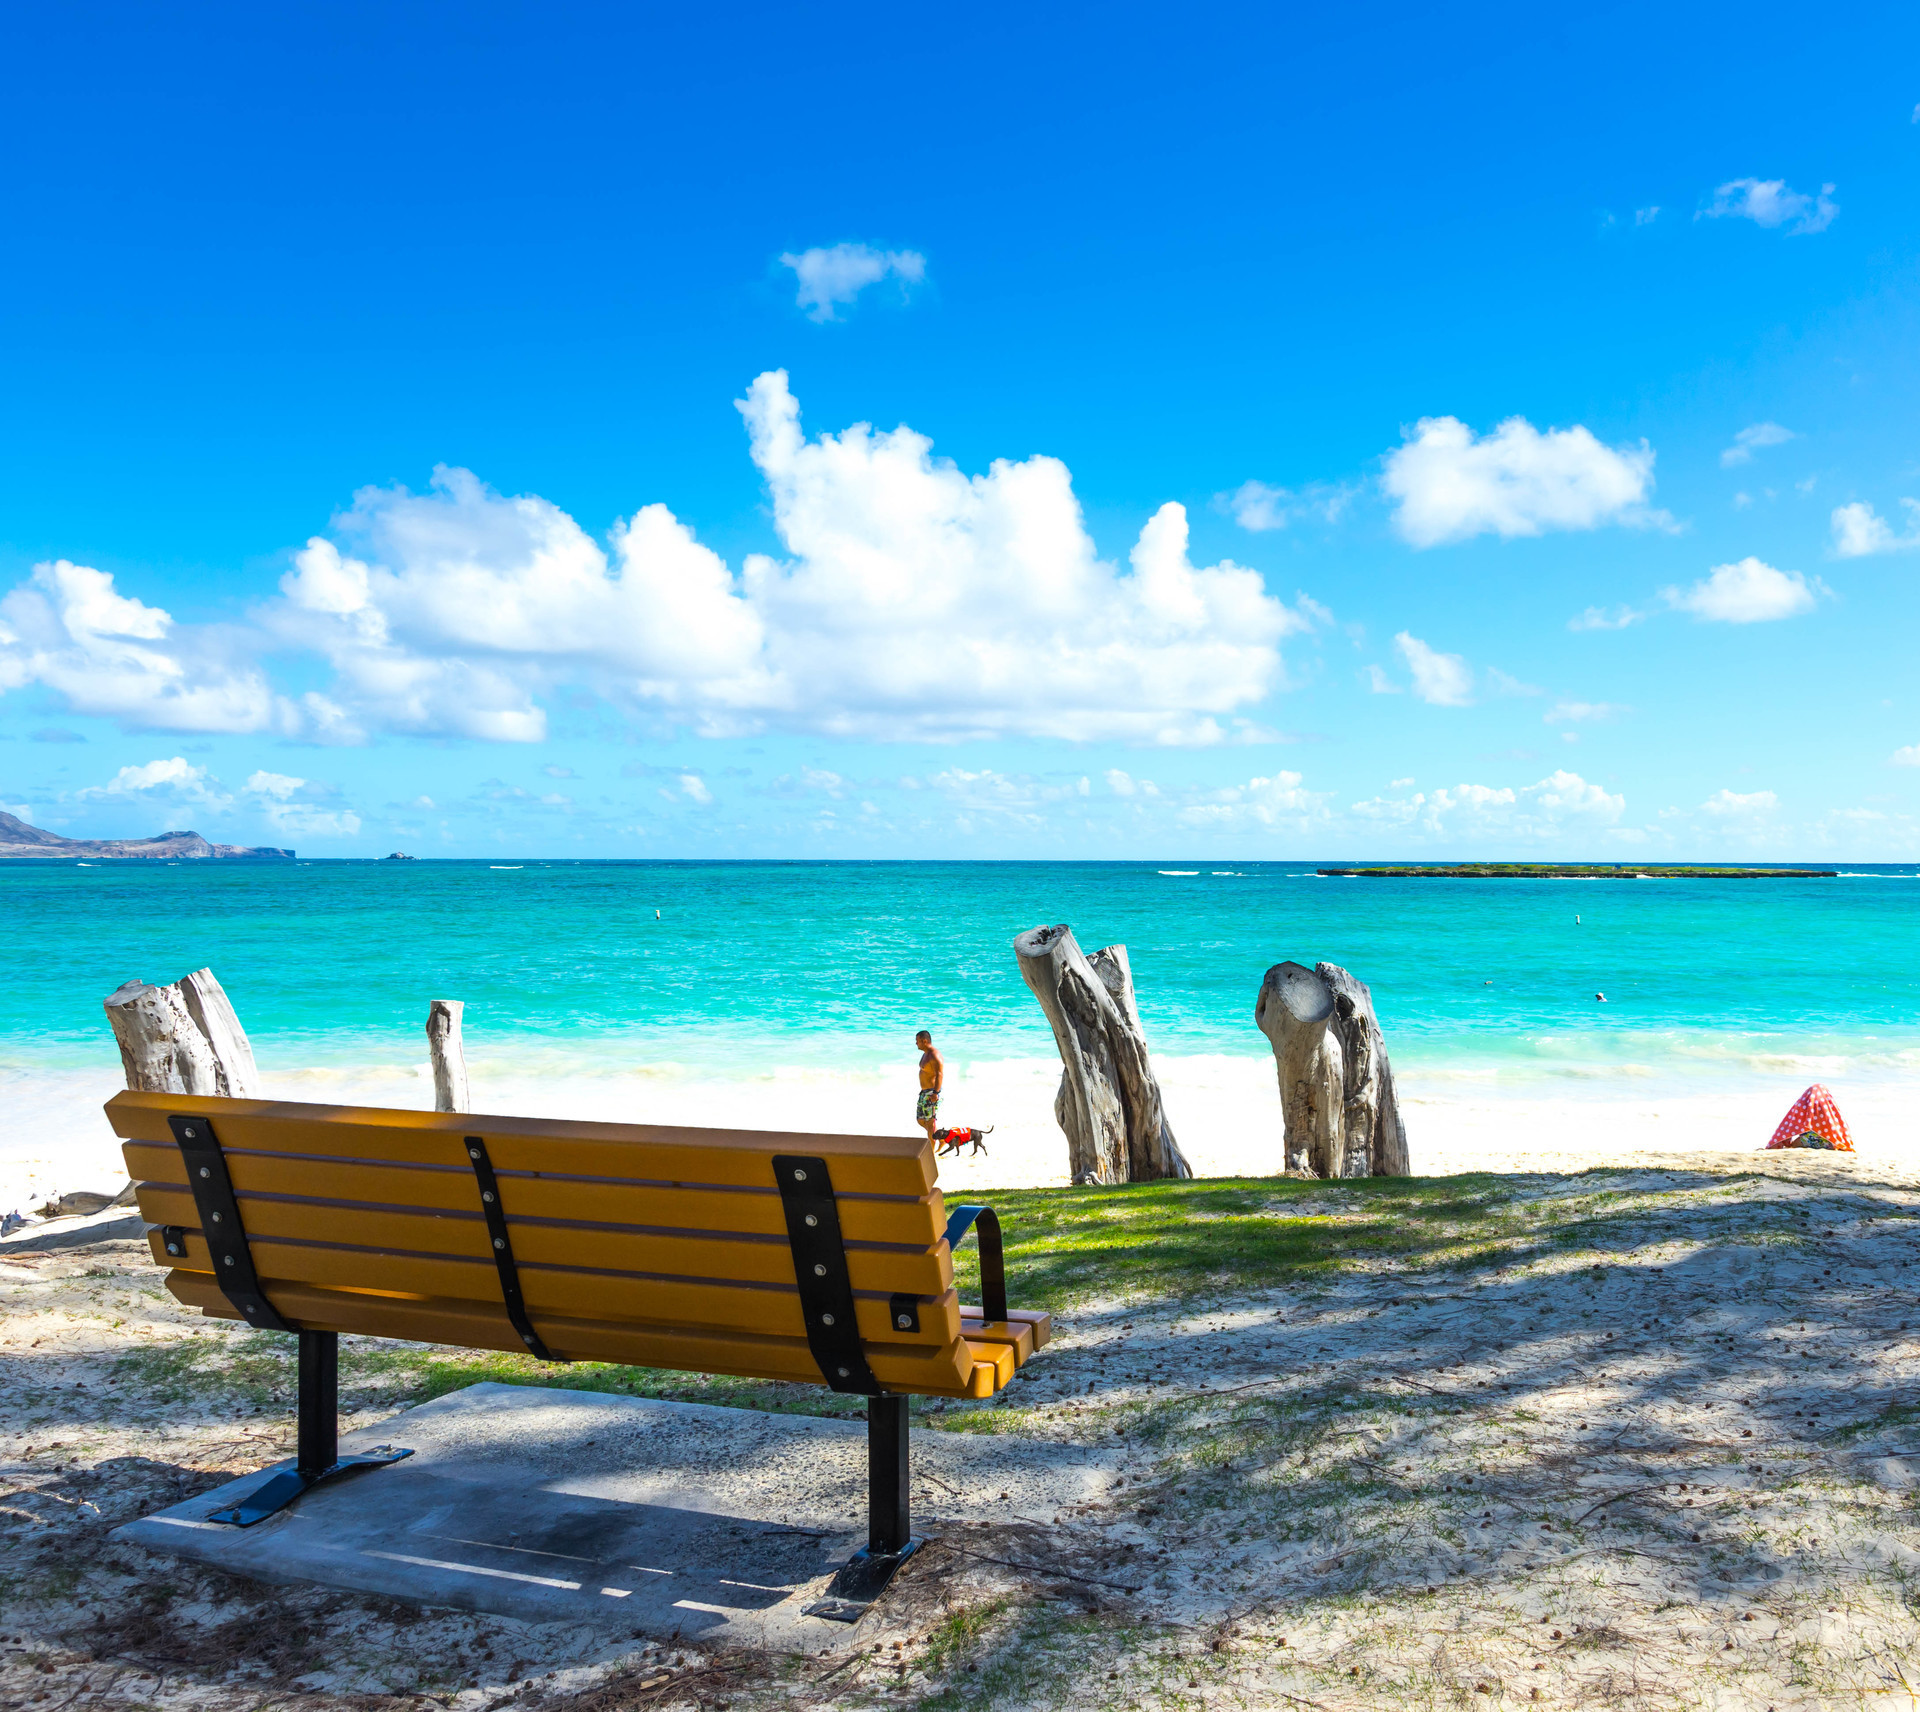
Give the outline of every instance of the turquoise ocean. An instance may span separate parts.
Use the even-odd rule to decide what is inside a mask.
[[[960,1075],[970,1066],[1026,1064],[1043,1087],[1053,1045],[1009,951],[1013,934],[1041,922],[1069,922],[1083,946],[1125,943],[1155,1055],[1244,1075],[1271,1059],[1251,1017],[1264,969],[1285,958],[1339,961],[1370,984],[1402,1082],[1419,1093],[1543,1099],[1694,1096],[1764,1083],[1790,1093],[1813,1079],[1895,1096],[1920,1073],[1920,867],[1874,865],[1815,880],[1390,880],[1322,878],[1301,863],[546,862],[531,860],[260,864],[16,863],[0,867],[0,905],[13,953],[0,994],[0,1088],[52,1136],[86,1123],[120,1078],[100,999],[130,976],[162,982],[211,964],[232,997],[272,1091],[322,1099],[330,1078],[368,1098],[367,1076],[395,1078],[387,1103],[418,1105],[426,1002],[461,998],[477,1087],[498,1086],[494,1109],[585,1110],[578,1089],[621,1070],[709,1090],[785,1076],[816,1087],[911,1076],[913,1030],[929,1027]],[[646,1119],[644,1081],[593,1111]]]

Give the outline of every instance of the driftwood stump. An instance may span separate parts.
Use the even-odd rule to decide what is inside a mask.
[[[121,1053],[129,1090],[139,1091],[258,1098],[259,1081],[251,1046],[225,993],[210,969],[203,968],[170,985],[158,986],[135,980],[127,981],[103,1002]]]
[[[1064,1064],[1054,1115],[1068,1139],[1071,1177],[1075,1183],[1109,1183],[1191,1177],[1168,1123],[1138,1013],[1126,950],[1117,944],[1083,955],[1068,925],[1041,926],[1018,935],[1012,943],[1021,973],[1049,1020]]]
[[[1289,960],[1268,969],[1256,1005],[1255,1022],[1272,1043],[1283,1104],[1285,1167],[1325,1178],[1409,1175],[1409,1154],[1387,1051],[1367,987],[1339,966],[1323,962],[1311,970]]]
[[[464,1006],[462,1001],[435,1000],[431,1004],[425,1030],[428,1039],[435,1093],[434,1110],[441,1112],[465,1112],[471,1109],[462,1038],[461,1023]]]

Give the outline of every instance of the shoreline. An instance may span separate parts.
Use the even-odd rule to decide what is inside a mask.
[[[1826,1082],[1836,1097],[1862,1159],[1920,1168],[1920,1121],[1909,1072],[1887,1065],[1868,1075],[1842,1062],[1800,1055],[1736,1071],[1723,1066],[1689,1075],[1637,1066],[1581,1066],[1510,1076],[1482,1067],[1450,1074],[1412,1065],[1395,1069],[1417,1177],[1641,1165],[1684,1154],[1759,1154],[1792,1101],[1812,1082]],[[664,1064],[613,1068],[569,1054],[494,1051],[469,1058],[473,1103],[477,1113],[815,1133],[911,1133],[915,1080],[912,1059],[879,1071],[771,1063],[758,1069]],[[0,1212],[29,1210],[51,1195],[84,1189],[114,1192],[126,1180],[117,1145],[99,1109],[123,1085],[117,1062],[83,1070],[17,1066],[0,1071],[0,1087],[16,1120],[0,1143]],[[1066,1145],[1051,1112],[1060,1066],[1053,1058],[954,1059],[940,1111],[942,1125],[994,1126],[984,1155],[940,1159],[940,1182],[952,1192],[1064,1185],[1068,1181]],[[1272,1059],[1252,1055],[1166,1054],[1154,1059],[1178,1142],[1198,1177],[1260,1177],[1280,1171],[1282,1120]],[[423,1051],[416,1061],[364,1066],[261,1067],[266,1098],[428,1110],[433,1086]]]

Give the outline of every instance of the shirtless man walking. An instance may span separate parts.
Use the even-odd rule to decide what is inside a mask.
[[[921,1050],[918,1069],[920,1088],[916,1106],[916,1121],[932,1141],[937,1121],[937,1111],[944,1078],[944,1063],[935,1048],[929,1031],[921,1030],[916,1036],[916,1043]]]

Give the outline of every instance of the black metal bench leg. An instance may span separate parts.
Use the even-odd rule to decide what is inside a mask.
[[[318,1480],[338,1462],[338,1334],[304,1330],[298,1332],[297,1469],[307,1481]]]
[[[269,1467],[260,1483],[231,1507],[209,1513],[208,1520],[249,1527],[279,1513],[313,1485],[356,1468],[392,1463],[413,1454],[407,1449],[379,1445],[369,1452],[341,1457],[338,1448],[338,1333],[302,1330],[296,1332],[298,1373],[297,1418],[297,1447],[295,1459]]]
[[[905,1397],[882,1396],[870,1399],[868,1421],[869,1479],[869,1553],[873,1556],[899,1556],[911,1538],[910,1513],[909,1400]]]
[[[881,1595],[899,1568],[924,1541],[912,1536],[910,1507],[909,1400],[906,1396],[873,1396],[868,1400],[869,1540],[834,1577],[825,1600],[809,1608],[810,1613],[841,1621],[853,1622]]]

